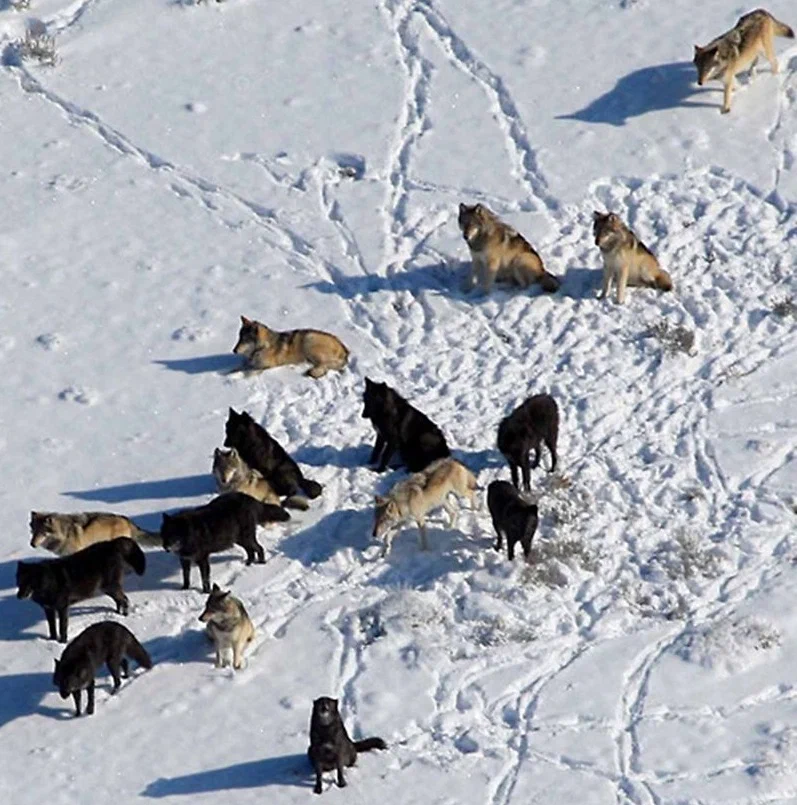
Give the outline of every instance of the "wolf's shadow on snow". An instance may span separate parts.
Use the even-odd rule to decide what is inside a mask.
[[[692,62],[675,62],[644,67],[619,79],[613,88],[591,102],[581,110],[554,118],[560,120],[576,120],[589,123],[599,123],[623,127],[629,120],[649,113],[680,107],[713,107],[717,104],[689,100],[693,96],[713,92],[709,89],[703,89],[696,86],[696,71]]]
[[[153,500],[169,498],[183,498],[214,494],[216,493],[216,485],[212,475],[208,473],[185,476],[175,478],[131,483],[86,490],[72,490],[61,493],[83,501],[109,503],[119,503],[136,500]],[[141,521],[143,516],[131,515],[131,519],[142,527],[147,527]],[[159,530],[160,522],[152,526],[152,530]]]
[[[290,785],[309,788],[313,786],[312,770],[305,752],[257,760],[171,778],[161,778],[149,784],[141,795],[151,798],[160,798],[174,796],[196,795],[215,791],[241,789],[280,785]]]
[[[152,362],[161,365],[170,370],[192,375],[208,373],[217,373],[226,374],[233,370],[241,368],[242,358],[230,352],[184,359],[160,359]]]
[[[33,713],[51,714],[53,709],[42,707],[41,702],[45,695],[54,691],[52,680],[52,671],[8,675],[0,677],[0,688],[3,692],[2,701],[0,708],[0,728],[20,717],[29,716]]]
[[[366,443],[355,444],[339,448],[329,445],[303,445],[292,452],[292,457],[297,463],[315,467],[334,466],[339,467],[352,468],[366,465],[372,449],[372,444]]]

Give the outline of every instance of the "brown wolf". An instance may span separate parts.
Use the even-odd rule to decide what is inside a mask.
[[[70,555],[94,543],[112,540],[118,537],[128,537],[146,545],[160,545],[160,538],[158,534],[141,529],[126,516],[101,512],[70,513],[40,512],[32,511],[30,517],[31,547],[42,547],[60,556]]]
[[[752,75],[760,53],[764,54],[769,62],[773,73],[777,74],[779,70],[773,40],[776,35],[794,39],[795,34],[792,28],[776,19],[764,9],[757,9],[741,17],[733,28],[713,40],[704,47],[694,46],[694,63],[698,72],[698,84],[702,86],[706,80],[721,79],[724,84],[724,97],[721,112],[728,114],[736,75],[749,67]]]
[[[473,289],[477,281],[485,295],[489,292],[495,280],[503,280],[525,288],[538,281],[545,291],[554,292],[560,287],[559,280],[545,270],[539,254],[517,231],[502,221],[484,205],[478,203],[472,206],[460,204],[458,219],[460,229],[470,250],[472,261],[471,271],[466,282],[467,290]]]
[[[650,251],[614,213],[602,213],[595,211],[593,215],[593,231],[596,245],[600,248],[604,264],[602,288],[599,298],[605,298],[608,294],[613,281],[616,287],[616,302],[624,303],[626,286],[636,286],[655,287],[664,291],[672,290],[673,284],[669,274],[660,267],[657,259]]]
[[[233,669],[240,669],[243,665],[243,652],[247,645],[255,638],[255,628],[242,602],[230,594],[230,591],[223,591],[214,583],[206,603],[205,609],[199,617],[200,621],[207,624],[207,633],[214,643],[216,650],[216,667],[223,667],[228,664],[230,652],[232,653]]]
[[[241,316],[241,325],[238,340],[232,352],[246,358],[245,370],[263,370],[279,366],[306,363],[310,363],[311,367],[306,373],[309,377],[320,378],[330,370],[342,370],[346,367],[350,352],[337,337],[327,332],[311,329],[300,329],[280,332],[270,329],[262,323]]]

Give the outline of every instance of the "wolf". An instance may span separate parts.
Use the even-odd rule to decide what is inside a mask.
[[[507,481],[495,480],[489,484],[487,492],[488,507],[497,537],[495,549],[501,551],[503,544],[503,537],[506,536],[508,558],[511,562],[514,558],[514,549],[517,542],[521,543],[526,561],[529,558],[532,540],[538,524],[538,507],[524,499],[515,487]]]
[[[488,294],[495,280],[506,280],[525,289],[536,282],[547,292],[556,292],[560,286],[559,280],[544,269],[542,260],[534,248],[514,229],[502,221],[485,206],[479,203],[470,207],[460,202],[458,218],[459,227],[470,250],[472,261],[471,270],[466,282],[467,291],[472,289],[478,282],[484,294]]]
[[[477,481],[469,469],[455,459],[449,457],[434,461],[423,470],[396,484],[387,496],[375,496],[375,518],[372,536],[377,537],[384,535],[383,556],[389,552],[392,540],[390,535],[393,527],[410,518],[414,519],[419,527],[421,550],[428,550],[428,544],[425,523],[426,516],[431,509],[442,506],[450,517],[449,528],[455,528],[458,514],[448,497],[452,491],[460,498],[467,497],[473,510],[477,508],[475,493],[477,488]]]
[[[81,716],[81,696],[83,690],[87,690],[87,715],[94,714],[95,694],[95,672],[105,662],[113,679],[112,695],[119,690],[122,676],[128,678],[130,674],[128,658],[135,660],[139,666],[149,670],[152,666],[152,661],[148,653],[132,633],[124,626],[113,621],[106,621],[89,626],[67,645],[59,660],[55,660],[53,683],[58,689],[62,700],[72,695],[76,709],[76,716]]]
[[[538,467],[541,457],[541,442],[545,443],[551,455],[550,473],[555,470],[557,463],[557,449],[559,418],[558,406],[555,400],[548,394],[538,394],[529,398],[499,423],[497,444],[500,451],[509,462],[513,486],[519,488],[518,470],[522,470],[523,484],[526,491],[530,491],[530,469]],[[533,464],[529,463],[529,454],[532,449],[536,452]]]
[[[616,214],[594,211],[593,216],[593,232],[596,244],[600,249],[604,263],[602,289],[598,298],[603,300],[608,294],[613,281],[616,285],[616,302],[622,304],[625,299],[626,286],[637,286],[654,287],[664,291],[672,291],[673,285],[670,275],[660,267],[657,259],[650,251],[619,218]]]
[[[225,429],[224,447],[234,447],[245,463],[264,477],[278,495],[292,497],[302,493],[312,499],[318,497],[322,491],[322,485],[304,477],[299,467],[275,439],[245,411],[239,413],[230,407]]]
[[[735,81],[735,76],[749,67],[752,75],[760,54],[765,54],[775,75],[780,71],[775,53],[773,40],[775,36],[794,38],[795,34],[792,28],[776,19],[764,9],[758,9],[741,16],[735,26],[703,47],[695,45],[693,62],[697,68],[698,83],[701,87],[707,80],[720,79],[724,82],[724,91],[722,113],[731,112],[731,97]]]
[[[436,459],[450,456],[450,451],[441,430],[430,420],[385,383],[376,383],[365,377],[364,407],[361,416],[371,421],[376,431],[376,441],[369,460],[370,465],[378,462],[377,472],[383,472],[397,449],[403,462],[411,472],[419,472]]]
[[[111,540],[118,537],[128,537],[147,545],[161,544],[159,535],[142,529],[125,516],[102,512],[68,513],[42,512],[32,511],[30,515],[31,547],[42,547],[60,556],[70,555],[94,543]]]
[[[225,667],[228,663],[230,651],[234,670],[243,667],[243,651],[253,639],[255,634],[254,626],[242,602],[231,595],[229,591],[223,591],[214,583],[206,603],[205,609],[199,617],[200,621],[207,624],[207,633],[214,643],[216,650],[216,667]]]
[[[337,785],[345,788],[346,782],[343,773],[343,766],[351,767],[355,765],[358,753],[376,749],[381,750],[387,749],[387,745],[382,738],[374,737],[358,741],[352,741],[347,733],[338,709],[338,700],[330,697],[322,697],[314,699],[310,725],[310,744],[308,750],[308,756],[315,772],[315,782],[314,793],[322,794],[322,772],[337,770]]]
[[[225,451],[216,447],[214,454],[212,471],[220,493],[231,492],[242,492],[264,503],[302,510],[307,510],[309,506],[306,498],[299,496],[291,496],[282,501],[262,474],[248,466],[240,456],[235,447]]]
[[[140,576],[144,574],[146,567],[146,557],[139,545],[130,538],[122,537],[108,541],[93,544],[74,554],[59,558],[44,560],[36,563],[18,562],[16,571],[17,599],[30,598],[44,609],[49,629],[49,639],[67,642],[68,620],[68,609],[70,605],[92,597],[101,592],[111,597],[115,601],[117,613],[128,615],[129,601],[123,590],[123,580],[126,568],[130,568]],[[56,615],[58,619],[58,634],[56,634]]]
[[[279,366],[310,363],[312,367],[306,372],[307,376],[317,379],[323,376],[330,370],[342,371],[347,365],[350,353],[346,346],[335,336],[323,331],[311,329],[299,329],[282,332],[272,330],[260,322],[241,316],[241,325],[237,342],[233,349],[234,354],[245,356],[245,370],[263,370]]]
[[[189,589],[192,562],[199,566],[203,593],[211,593],[209,554],[228,550],[236,543],[246,550],[246,564],[251,565],[256,559],[261,564],[265,563],[264,549],[258,542],[256,536],[257,524],[287,521],[290,517],[288,512],[280,507],[260,502],[243,493],[231,492],[219,496],[202,506],[184,510],[172,515],[163,513],[161,532],[164,550],[179,555],[183,576],[183,589]]]

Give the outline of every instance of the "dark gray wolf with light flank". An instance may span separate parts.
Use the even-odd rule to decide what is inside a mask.
[[[121,537],[129,537],[144,545],[160,545],[160,538],[158,534],[143,530],[125,516],[103,512],[61,513],[32,511],[30,515],[31,547],[41,547],[60,556],[64,556],[75,553],[92,544]]]
[[[337,770],[337,786],[346,787],[343,771],[344,766],[350,767],[355,765],[358,752],[370,751],[374,749],[383,750],[388,747],[383,739],[374,737],[354,742],[350,739],[338,710],[338,700],[328,697],[321,697],[314,700],[310,728],[310,745],[308,749],[308,756],[313,766],[316,778],[314,793],[322,794],[322,772]]]
[[[53,683],[58,689],[62,699],[72,695],[76,709],[76,716],[81,716],[81,697],[83,689],[87,691],[87,715],[93,714],[95,701],[95,673],[104,662],[113,678],[112,695],[117,692],[121,684],[121,678],[130,676],[128,658],[135,660],[139,666],[149,670],[153,664],[148,653],[132,633],[124,626],[113,621],[106,621],[89,626],[66,646],[59,660],[55,660]]]
[[[511,562],[514,558],[515,544],[519,542],[522,547],[526,561],[529,558],[532,540],[538,524],[538,507],[524,499],[515,487],[507,481],[495,480],[489,484],[487,492],[488,507],[497,537],[495,549],[501,551],[503,544],[503,538],[506,537],[508,557]]]
[[[110,541],[97,543],[68,556],[31,563],[18,561],[16,576],[18,599],[30,598],[44,609],[49,629],[49,638],[65,643],[67,639],[69,606],[102,593],[111,597],[116,605],[116,611],[123,615],[128,615],[129,601],[123,590],[123,581],[126,569],[131,568],[137,575],[143,575],[146,568],[146,557],[139,545],[130,538],[122,537]],[[58,619],[58,634],[56,634],[56,615]]]
[[[221,668],[228,664],[230,653],[234,670],[243,667],[243,652],[247,645],[255,638],[255,628],[242,602],[231,595],[230,591],[223,591],[214,583],[204,609],[198,620],[206,624],[207,634],[214,643],[216,651],[216,667]]]
[[[550,473],[555,470],[557,462],[557,448],[559,417],[558,407],[554,399],[548,394],[539,394],[529,398],[500,422],[498,430],[498,447],[509,463],[513,485],[519,489],[518,469],[522,470],[523,484],[526,491],[530,491],[530,469],[538,467],[541,459],[541,443],[545,443],[551,455]],[[531,450],[535,451],[534,461],[530,464],[529,455]]]
[[[764,9],[758,9],[741,16],[735,26],[702,47],[695,44],[693,61],[698,71],[698,83],[701,87],[707,80],[718,79],[723,80],[724,90],[722,113],[731,112],[731,97],[735,82],[735,76],[749,67],[752,75],[760,55],[764,54],[769,62],[773,73],[778,74],[779,68],[773,41],[775,36],[794,38],[795,34],[792,28],[776,19]]]

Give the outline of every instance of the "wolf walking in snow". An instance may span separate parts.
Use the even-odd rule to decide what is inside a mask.
[[[495,549],[501,551],[503,544],[503,537],[506,537],[508,557],[511,562],[514,558],[514,549],[517,542],[521,544],[526,560],[529,558],[532,540],[538,524],[538,507],[524,499],[512,483],[496,479],[489,484],[487,492],[488,507],[497,537]]]
[[[160,545],[159,534],[143,530],[125,516],[105,512],[61,513],[32,511],[30,515],[31,547],[42,547],[60,556],[73,554],[94,543],[111,540],[120,537],[129,537],[144,545]]]

